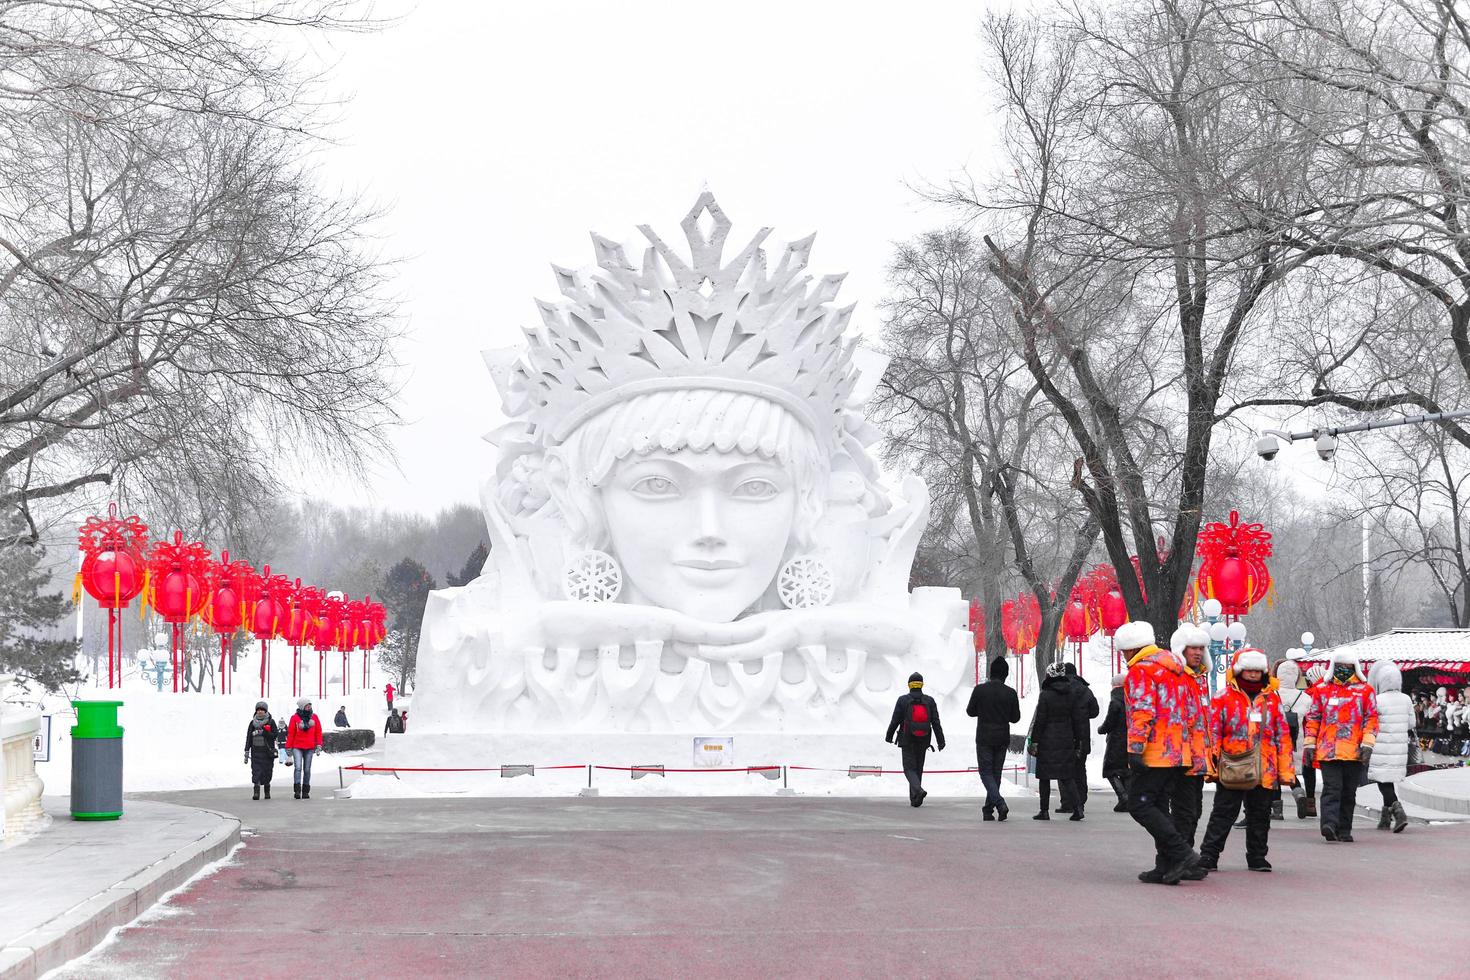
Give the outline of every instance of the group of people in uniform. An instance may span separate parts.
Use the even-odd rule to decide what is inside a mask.
[[[1327,842],[1351,844],[1358,786],[1376,782],[1383,799],[1379,829],[1401,832],[1409,823],[1394,786],[1406,776],[1414,713],[1396,665],[1387,660],[1366,671],[1350,653],[1336,652],[1328,665],[1311,667],[1303,691],[1299,665],[1286,659],[1272,668],[1264,651],[1246,647],[1231,654],[1223,690],[1211,695],[1208,634],[1193,623],[1180,624],[1166,650],[1157,645],[1152,624],[1128,622],[1116,631],[1114,641],[1128,668],[1114,678],[1115,694],[1103,730],[1127,761],[1106,759],[1103,771],[1118,793],[1119,804],[1153,839],[1155,863],[1137,876],[1141,882],[1170,885],[1201,880],[1217,868],[1233,828],[1244,827],[1246,868],[1262,873],[1273,870],[1268,858],[1270,821],[1283,818],[1283,790],[1295,795],[1298,818],[1317,817],[1321,835]],[[1096,700],[1078,697],[1063,664],[1052,664],[1037,707],[1032,742],[1058,754],[1047,764],[1038,819],[1045,819],[1050,778],[1061,781],[1073,820],[1081,820],[1084,791],[1088,718],[1098,715]],[[976,688],[967,713],[977,717],[978,766],[986,786],[985,819],[1004,819],[1007,809],[999,793],[999,770],[1009,723],[1019,720],[1019,705],[1005,684],[1004,658],[996,658],[988,681]],[[912,806],[921,806],[926,793],[921,784],[925,752],[945,745],[936,702],[922,691],[923,677],[913,674],[909,692],[898,699],[885,736],[901,746]],[[1196,837],[1203,814],[1205,783],[1214,783],[1213,803],[1201,839]],[[1320,772],[1321,806],[1315,796]]]

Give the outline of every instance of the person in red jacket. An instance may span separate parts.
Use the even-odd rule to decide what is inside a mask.
[[[323,726],[320,718],[314,714],[311,699],[303,698],[297,701],[298,710],[292,714],[287,733],[286,748],[291,751],[295,764],[293,776],[295,799],[309,799],[312,759],[321,751],[323,744]]]
[[[384,690],[388,709],[391,711],[393,707],[395,688],[393,684],[389,681]]]

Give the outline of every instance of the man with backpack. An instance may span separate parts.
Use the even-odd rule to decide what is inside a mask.
[[[386,720],[384,732],[385,736],[389,734],[401,734],[404,730],[404,726],[399,712],[396,708],[391,710]]]
[[[932,747],[943,752],[945,741],[935,699],[922,693],[923,677],[919,672],[913,672],[908,679],[909,692],[898,698],[884,740],[900,746],[904,774],[908,782],[911,806],[920,807],[927,793],[921,786],[926,752]]]

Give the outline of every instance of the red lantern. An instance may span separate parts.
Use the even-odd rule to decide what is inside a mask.
[[[256,595],[250,607],[247,622],[251,633],[261,644],[260,696],[265,697],[269,692],[269,641],[276,638],[284,624],[294,587],[284,574],[271,574],[270,565],[265,565],[263,569]]]
[[[176,694],[181,688],[181,673],[186,661],[183,627],[204,608],[209,597],[205,584],[214,566],[208,548],[201,542],[185,542],[182,531],[175,530],[172,541],[160,541],[153,544],[148,563],[149,580],[145,600],[171,627],[170,653],[173,670],[173,688]]]
[[[79,548],[84,557],[73,588],[73,600],[79,603],[83,589],[108,611],[108,687],[112,688],[121,684],[121,625],[116,613],[142,592],[146,584],[146,564],[144,554],[148,546],[147,527],[136,515],[118,519],[117,504],[111,503],[106,519],[91,515],[79,530]]]
[[[1230,511],[1228,523],[1210,522],[1200,531],[1198,549],[1200,565],[1196,578],[1196,588],[1203,596],[1220,600],[1223,616],[1234,617],[1247,614],[1254,606],[1268,596],[1271,588],[1271,576],[1264,560],[1272,555],[1271,535],[1258,523],[1241,524],[1238,511]]]
[[[207,580],[205,588],[209,598],[201,615],[219,637],[221,649],[220,662],[220,693],[228,694],[232,686],[231,638],[244,622],[246,610],[246,597],[258,594],[260,578],[247,562],[230,560],[228,551],[223,551]]]
[[[1062,621],[1063,635],[1068,642],[1080,643],[1085,641],[1091,634],[1086,610],[1082,603],[1079,599],[1075,598],[1068,602],[1063,612]]]
[[[330,593],[321,599],[318,614],[312,636],[312,645],[319,658],[319,696],[325,698],[325,661],[327,652],[335,649],[341,628],[341,621],[345,608],[345,597],[338,593]]]

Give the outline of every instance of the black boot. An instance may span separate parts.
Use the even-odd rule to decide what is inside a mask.
[[[302,798],[301,792],[301,788],[300,784],[293,784],[293,788],[294,798],[298,800]]]
[[[253,791],[252,800],[259,800],[261,797],[261,790],[259,784],[253,784]]]
[[[268,800],[271,798],[270,789],[270,784],[266,783],[263,787],[264,791],[264,799]]]
[[[301,799],[310,799],[310,783],[302,783],[302,790]]]
[[[1076,805],[1069,818],[1071,821],[1080,821],[1084,819],[1085,804],[1079,802]]]
[[[1281,797],[1277,796],[1272,802],[1271,815],[1271,820],[1284,820],[1284,803]]]

